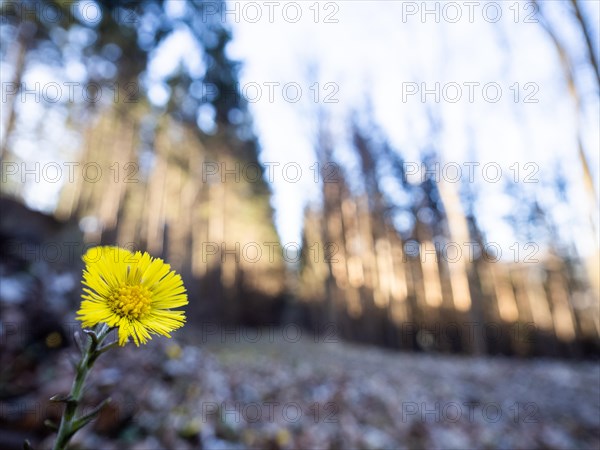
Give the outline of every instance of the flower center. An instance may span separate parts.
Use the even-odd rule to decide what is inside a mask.
[[[131,319],[140,319],[150,311],[151,299],[151,293],[146,287],[137,285],[132,286],[128,285],[121,285],[120,287],[113,290],[108,300],[108,304],[112,311],[119,316]]]

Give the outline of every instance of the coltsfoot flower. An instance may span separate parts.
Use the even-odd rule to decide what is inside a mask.
[[[160,334],[170,338],[170,332],[183,326],[185,319],[184,311],[172,309],[188,305],[187,294],[180,275],[171,270],[169,265],[159,258],[153,258],[147,253],[137,252],[133,253],[123,248],[107,246],[100,246],[89,249],[83,257],[86,266],[83,275],[83,290],[81,307],[77,313],[77,319],[81,321],[84,327],[92,327],[99,323],[105,323],[110,327],[118,327],[119,345],[124,346],[131,335],[136,345],[144,344],[151,338],[151,334]]]

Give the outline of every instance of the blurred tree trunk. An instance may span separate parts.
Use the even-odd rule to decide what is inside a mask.
[[[11,49],[13,54],[12,58],[14,62],[13,66],[14,68],[13,80],[8,84],[12,84],[16,85],[16,93],[9,97],[8,103],[3,108],[6,112],[4,127],[4,133],[0,147],[0,165],[8,151],[8,145],[16,123],[16,114],[15,110],[19,97],[23,77],[25,69],[26,57],[30,47],[35,31],[35,27],[32,23],[26,22],[22,22],[19,26],[15,45]]]
[[[584,149],[582,137],[582,129],[583,125],[581,117],[582,111],[581,93],[576,81],[574,68],[567,49],[562,43],[553,27],[544,15],[539,1],[533,0],[537,4],[540,17],[540,23],[550,38],[558,54],[560,60],[570,96],[573,100],[576,114],[578,157],[583,171],[583,185],[588,197],[588,203],[589,207],[588,218],[592,231],[592,235],[595,239],[594,246],[595,250],[587,262],[587,269],[590,282],[598,297],[600,294],[600,239],[599,232],[600,220],[598,208],[598,197],[589,165]],[[586,43],[588,58],[596,77],[598,90],[600,91],[600,74],[598,70],[598,63],[592,41],[591,32],[583,17],[579,4],[576,0],[571,0],[574,11],[575,18],[584,37]]]
[[[593,31],[591,27],[584,18],[580,6],[581,1],[575,0],[570,0],[573,7],[577,21],[584,38],[587,48],[588,55],[590,62],[594,69],[599,89],[600,87],[600,73],[598,61],[596,53],[599,50],[594,48],[592,34],[593,36]]]

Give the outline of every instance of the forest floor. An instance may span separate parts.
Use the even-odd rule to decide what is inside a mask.
[[[133,345],[113,350],[101,358],[94,369],[86,397],[92,406],[111,393],[113,401],[91,427],[83,430],[72,440],[76,449],[240,449],[249,448],[294,449],[508,448],[583,449],[600,447],[600,366],[595,362],[455,356],[435,354],[410,354],[339,342],[326,343],[305,334],[297,343],[290,330],[287,340],[282,329],[257,331],[240,329],[209,336],[181,336],[179,340],[158,338],[138,349]],[[67,357],[75,351],[67,348],[39,367],[35,375],[37,388],[17,401],[40,406],[39,423],[47,416],[57,418],[59,409],[44,401],[51,395],[68,390],[73,376]],[[37,448],[50,448],[53,435],[37,434]],[[13,429],[23,429],[23,423],[13,423]],[[2,426],[0,437],[8,431]]]

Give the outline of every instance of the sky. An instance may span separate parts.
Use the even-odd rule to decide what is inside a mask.
[[[319,3],[320,17],[315,24],[314,3],[303,4],[301,19],[294,23],[287,20],[295,16],[274,13],[270,24],[267,9],[263,4],[261,20],[255,22],[256,9],[240,10],[238,16],[227,16],[234,33],[234,40],[229,49],[231,57],[242,61],[241,86],[263,85],[263,98],[250,103],[261,148],[261,161],[282,163],[297,162],[305,175],[296,183],[287,182],[282,175],[273,181],[276,223],[283,242],[296,241],[300,238],[303,206],[318,196],[319,187],[314,182],[311,166],[314,162],[315,109],[320,106],[327,111],[337,132],[336,156],[352,165],[352,158],[343,154],[348,140],[346,125],[349,111],[363,112],[368,97],[376,121],[395,149],[401,150],[408,162],[419,162],[419,150],[432,141],[426,111],[433,110],[441,122],[440,148],[443,168],[462,167],[462,181],[469,178],[468,162],[479,162],[473,173],[484,200],[480,206],[480,219],[492,240],[507,242],[514,238],[501,217],[510,211],[512,204],[501,192],[501,182],[496,182],[495,163],[502,168],[502,177],[517,178],[520,183],[548,180],[558,165],[573,184],[572,212],[558,212],[565,225],[574,217],[565,217],[587,208],[581,185],[581,169],[577,163],[574,104],[568,96],[556,51],[540,26],[536,10],[525,2],[481,2],[470,11],[465,2],[450,2],[459,6],[449,7],[418,2],[370,1],[343,1]],[[589,113],[583,135],[588,149],[599,149],[598,98],[593,93],[593,79],[584,79],[589,93]],[[303,96],[296,104],[286,100],[283,91],[275,91],[274,102],[267,98],[268,88],[265,82],[296,83],[303,88]],[[582,49],[580,37],[564,26],[566,38],[579,53]],[[337,103],[326,103],[324,94],[314,103],[314,82]],[[598,152],[590,151],[588,155],[597,182]],[[587,2],[585,7],[598,18],[598,2]],[[562,12],[559,5],[552,11],[559,19]],[[589,237],[589,229],[580,224],[580,231]],[[598,22],[594,20],[595,33],[598,37]],[[481,167],[492,162],[486,173]]]

